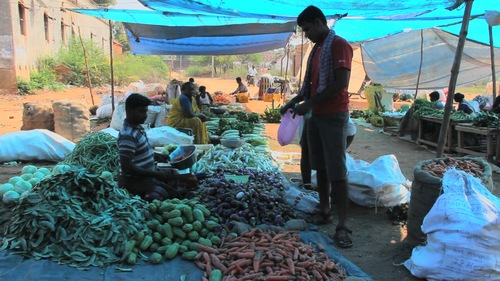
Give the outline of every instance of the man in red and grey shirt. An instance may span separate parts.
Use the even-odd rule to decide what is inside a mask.
[[[318,213],[312,218],[312,222],[318,224],[331,222],[330,209],[330,196],[335,199],[338,215],[338,221],[334,238],[338,246],[344,248],[352,246],[351,231],[346,225],[348,202],[348,191],[346,159],[345,155],[346,141],[345,129],[349,118],[348,104],[349,106],[348,88],[353,52],[352,48],[346,40],[336,35],[334,31],[329,29],[323,12],[315,6],[309,6],[297,17],[297,23],[308,38],[315,44],[309,57],[304,82],[299,94],[295,97],[280,110],[282,114],[292,108],[297,115],[311,115],[306,122],[310,164],[312,169],[317,170],[317,177],[319,198]]]

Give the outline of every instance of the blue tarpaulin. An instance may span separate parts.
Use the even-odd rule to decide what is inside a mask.
[[[419,71],[420,53],[424,55],[419,88],[440,88],[448,86],[450,71],[464,12],[463,0],[418,0],[380,1],[338,0],[312,0],[307,3],[284,0],[263,0],[241,1],[211,0],[137,0],[150,10],[114,10],[110,9],[78,10],[72,11],[100,18],[123,22],[126,27],[132,52],[136,54],[211,55],[223,55],[255,53],[285,47],[296,28],[296,16],[308,5],[314,5],[322,9],[328,19],[332,19],[334,31],[348,41],[362,43],[363,61],[367,74],[378,83],[395,88],[414,88]],[[480,52],[468,52],[462,58],[463,63],[457,84],[468,83],[491,75],[491,64],[488,60],[489,52],[486,46],[490,41],[487,23],[484,16],[487,10],[500,11],[500,0],[475,0],[472,6],[471,19],[467,36],[468,43],[466,51],[477,48]],[[493,31],[494,46],[500,46],[500,27],[494,26]],[[419,30],[426,30],[423,44],[420,34]],[[484,46],[471,44],[479,42]]]
[[[180,54],[187,49],[185,40],[177,41],[182,38],[195,37],[199,44],[190,47],[189,54],[212,55],[254,53],[286,46],[286,41],[280,41],[281,45],[267,43],[269,36],[260,37],[260,34],[268,34],[288,32],[292,34],[297,15],[309,4],[314,5],[322,9],[328,19],[337,19],[341,13],[348,15],[335,23],[336,32],[350,42],[361,42],[401,32],[410,29],[422,29],[434,27],[440,27],[451,33],[458,34],[463,15],[463,6],[454,5],[462,1],[444,0],[360,1],[356,0],[314,0],[307,3],[280,0],[274,1],[263,0],[243,1],[201,0],[197,1],[185,0],[138,0],[145,6],[154,10],[77,9],[73,11],[95,17],[128,23],[130,41],[135,41],[131,50],[137,54],[146,54],[150,51],[157,55],[161,49],[163,54]],[[474,0],[472,14],[476,17],[472,20],[469,35],[471,39],[487,44],[489,43],[487,23],[482,16],[486,10],[500,10],[500,1],[482,0]],[[225,40],[229,44],[221,49],[221,42],[214,42],[222,36],[231,36],[234,40]],[[494,28],[494,37],[500,37],[500,29]],[[249,48],[252,44],[259,47],[255,49]],[[449,10],[451,6],[459,8]],[[500,46],[498,39],[495,46]],[[209,37],[204,39],[199,37]]]

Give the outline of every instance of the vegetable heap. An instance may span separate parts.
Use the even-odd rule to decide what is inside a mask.
[[[444,117],[444,109],[436,109],[433,103],[424,99],[416,99],[412,107],[413,109],[412,118],[417,119],[423,116],[436,118],[440,118],[440,119]],[[450,118],[452,120],[470,120],[474,119],[474,114],[468,114],[462,111],[455,111],[451,113]]]
[[[447,169],[454,168],[464,171],[464,172],[469,173],[478,178],[480,178],[483,176],[484,168],[481,164],[472,160],[464,159],[457,159],[449,157],[443,159],[436,159],[435,162],[429,163],[426,165],[422,166],[422,170],[423,170],[432,175],[441,178],[443,177]]]
[[[119,188],[104,179],[81,168],[73,168],[68,171],[44,179],[30,191],[22,196],[13,211],[13,215],[5,230],[1,250],[10,249],[28,257],[36,259],[47,258],[61,263],[80,268],[86,268],[90,266],[102,266],[122,260],[121,249],[140,230],[144,228],[146,202],[137,197],[131,197],[127,191]]]
[[[500,128],[500,117],[499,115],[492,112],[485,111],[487,112],[482,112],[478,113],[476,117],[474,119],[472,125],[478,127],[499,128]]]
[[[43,179],[47,178],[53,173],[57,174],[63,169],[69,168],[69,166],[64,165],[64,167],[58,165],[54,167],[52,171],[50,169],[43,167],[38,168],[38,167],[31,165],[27,165],[22,168],[20,176],[15,176],[10,178],[8,183],[4,183],[4,184],[0,186],[0,197],[5,204],[12,204],[17,203],[20,197],[24,194],[29,191],[35,186]]]
[[[285,190],[280,173],[272,171],[241,170],[219,170],[212,176],[203,182],[197,194],[201,201],[212,213],[217,214],[220,218],[220,223],[229,225],[233,221],[242,222],[254,226],[260,224],[268,224],[282,226],[290,219],[296,218],[293,208],[289,204],[284,201],[284,192]],[[231,179],[227,180],[225,174],[240,175],[248,175],[249,179],[247,183],[238,183]]]
[[[114,174],[117,174],[119,167],[119,156],[117,142],[116,138],[105,132],[96,132],[94,133],[90,133],[84,136],[76,145],[74,149],[65,159],[62,163],[65,164],[78,166],[86,168],[89,172],[99,174],[104,171],[108,171]]]
[[[239,237],[227,239],[223,245],[216,249],[208,249],[195,256],[195,262],[198,267],[205,271],[204,276],[210,280],[232,280],[313,280],[343,280],[347,278],[346,270],[333,260],[329,259],[322,244],[316,243],[316,248],[311,245],[300,242],[300,235],[292,232],[283,232],[279,233],[267,232],[258,229],[254,229],[244,233]]]
[[[204,154],[191,168],[194,173],[205,173],[210,174],[214,172],[218,169],[230,170],[239,169],[242,167],[246,167],[252,169],[267,171],[273,171],[277,170],[277,167],[273,165],[273,160],[268,154],[264,153],[267,149],[267,147],[263,146],[254,147],[249,144],[245,144],[241,147],[236,149],[230,149],[220,145],[215,146]]]
[[[126,244],[123,252],[123,256],[129,264],[136,264],[138,258],[148,261],[148,258],[141,251],[147,251],[152,252],[149,258],[149,262],[155,264],[161,263],[164,259],[169,260],[173,259],[178,255],[187,260],[193,260],[200,250],[205,249],[214,245],[221,245],[223,237],[234,234],[225,231],[221,228],[216,217],[211,216],[210,211],[202,205],[195,199],[174,199],[162,201],[156,200],[149,204],[149,213],[146,214],[147,219],[146,228],[138,232],[136,236]]]

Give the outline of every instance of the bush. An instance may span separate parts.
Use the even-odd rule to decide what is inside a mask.
[[[30,82],[25,79],[21,77],[18,77],[17,80],[17,87],[19,90],[19,94],[23,95],[28,94],[34,94],[34,92]]]
[[[64,81],[68,84],[82,86],[89,86],[87,80],[85,60],[82,45],[78,39],[74,37],[66,49],[61,49],[58,55],[62,64],[68,67],[72,72],[67,81]],[[88,66],[92,85],[95,86],[101,85],[110,81],[110,69],[108,60],[102,48],[97,47],[92,40],[84,40],[83,44],[85,49],[88,60]]]
[[[125,54],[122,59],[115,61],[114,68],[115,84],[122,85],[127,85],[131,82],[141,80],[146,83],[152,83],[168,81],[169,79],[169,68],[163,61],[160,56]]]
[[[38,72],[31,72],[30,75],[30,84],[33,89],[46,89],[55,91],[63,89],[64,87],[62,84],[56,81],[56,76],[53,70],[47,68],[43,68],[45,69],[42,69]]]
[[[185,76],[196,77],[210,77],[212,72],[212,67],[210,66],[191,66],[186,69],[184,73]]]

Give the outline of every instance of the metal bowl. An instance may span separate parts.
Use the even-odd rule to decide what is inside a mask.
[[[210,110],[212,112],[215,114],[223,114],[227,111],[226,110],[225,108],[217,107],[211,107]]]
[[[245,140],[240,138],[224,138],[220,140],[221,144],[226,147],[229,148],[233,149],[241,147],[245,142]]]
[[[170,159],[170,162],[171,166],[177,169],[182,170],[192,167],[196,162],[197,160],[195,152],[196,150],[196,146],[194,145],[189,145],[185,146],[180,146],[176,149],[169,155]]]

